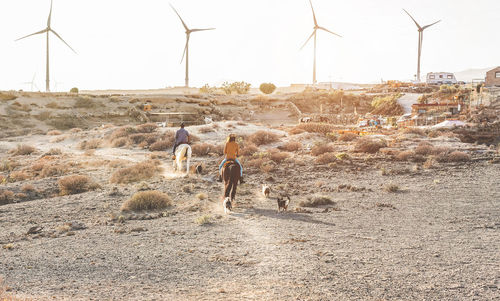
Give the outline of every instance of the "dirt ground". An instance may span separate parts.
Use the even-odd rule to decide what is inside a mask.
[[[245,184],[238,187],[235,208],[230,214],[224,214],[221,202],[222,184],[215,181],[219,156],[215,154],[193,156],[193,164],[204,163],[204,173],[186,175],[173,171],[168,153],[150,151],[137,145],[114,146],[110,139],[121,127],[113,125],[93,127],[79,131],[63,130],[57,134],[35,133],[1,138],[0,175],[4,177],[0,190],[14,191],[15,200],[0,206],[0,274],[9,295],[37,300],[432,300],[500,300],[500,175],[498,150],[488,146],[463,143],[452,133],[390,132],[369,137],[373,141],[384,141],[384,147],[374,154],[356,152],[357,140],[347,141],[318,133],[299,132],[294,126],[266,125],[269,121],[265,115],[262,124],[238,121],[220,121],[210,125],[191,126],[187,129],[201,140],[195,143],[220,144],[229,133],[237,133],[246,145],[251,134],[260,131],[276,135],[277,140],[257,147],[258,151],[244,160]],[[168,194],[174,203],[166,209],[131,213],[121,211],[119,207],[136,192],[143,190],[158,190]],[[121,168],[150,159],[152,155],[159,157],[162,171],[148,180],[125,184],[110,183],[110,176]],[[58,179],[71,174],[87,175],[101,186],[93,190],[62,197],[58,187]],[[434,161],[441,157],[414,155],[422,144],[437,150],[459,151],[466,159],[460,162]],[[69,165],[63,174],[43,176],[34,171],[34,165],[52,159],[48,165]],[[333,163],[322,163],[313,152],[321,145],[327,145],[334,156]],[[276,196],[281,192],[290,194],[291,202],[287,212],[277,213]],[[272,164],[271,170],[251,164],[258,159],[269,160],[278,152],[287,158]],[[307,208],[304,203],[319,196],[332,200],[330,204]],[[36,150],[27,156],[11,153],[21,143],[33,146]],[[99,138],[102,144],[91,150],[80,149],[81,141]],[[300,147],[293,151],[281,151],[286,143],[300,141]],[[261,184],[269,184],[273,190],[269,199],[261,194]],[[160,136],[175,128],[157,128],[153,133]],[[11,176],[17,171],[28,175],[21,179]],[[61,151],[55,155],[45,155],[55,148]],[[32,185],[36,192],[27,192],[26,185]],[[412,152],[408,159],[401,159],[408,151]]]

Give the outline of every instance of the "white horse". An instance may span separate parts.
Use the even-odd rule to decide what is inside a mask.
[[[191,147],[187,144],[181,144],[176,148],[175,155],[176,160],[173,160],[173,167],[175,171],[182,171],[182,161],[186,159],[186,174],[189,173],[190,165],[190,160],[192,155],[192,151]]]

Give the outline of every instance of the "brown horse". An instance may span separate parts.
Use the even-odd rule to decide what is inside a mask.
[[[231,201],[234,201],[236,193],[238,182],[240,179],[240,166],[236,162],[232,161],[228,161],[225,165],[222,170],[222,177],[224,181],[224,198],[230,198]]]

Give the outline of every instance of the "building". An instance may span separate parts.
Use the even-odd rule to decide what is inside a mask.
[[[486,87],[496,86],[500,87],[500,66],[491,70],[486,73],[485,84]]]
[[[450,114],[454,115],[459,113],[463,105],[462,103],[441,103],[421,104],[417,103],[412,105],[412,115],[417,115],[437,113],[437,114],[447,112]]]
[[[453,73],[445,72],[430,72],[432,73],[428,73],[426,79],[426,83],[431,85],[452,84],[456,84],[458,83]]]

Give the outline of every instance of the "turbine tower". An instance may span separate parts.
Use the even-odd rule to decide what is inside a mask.
[[[182,24],[185,29],[186,37],[186,42],[185,47],[180,64],[182,62],[185,56],[186,57],[185,78],[185,88],[189,87],[189,44],[190,34],[193,32],[204,31],[209,30],[213,30],[216,28],[195,29],[189,29],[179,14],[171,4],[170,5],[179,18]]]
[[[51,28],[51,24],[52,4],[52,0],[51,1],[51,3],[50,10],[47,22],[47,27],[44,29],[40,31],[23,37],[16,40],[14,41],[18,41],[20,40],[34,35],[46,33],[46,92],[50,92],[50,82],[49,61],[49,33],[51,32],[57,37],[76,54],[76,51],[64,41],[60,35]]]
[[[421,27],[416,21],[405,9],[403,9],[414,22],[417,26],[419,35],[418,40],[418,54],[417,73],[417,82],[420,82],[420,66],[422,49],[423,39],[423,34],[424,30],[441,21],[442,20],[439,20],[431,24]]]
[[[309,0],[311,6],[313,17],[314,24],[314,28],[312,33],[300,49],[304,48],[305,46],[314,35],[314,50],[313,71],[313,87],[316,83],[316,34],[318,29],[320,29],[327,32],[337,36],[340,37],[343,37],[323,27],[319,26],[316,19],[315,14],[311,0]]]

